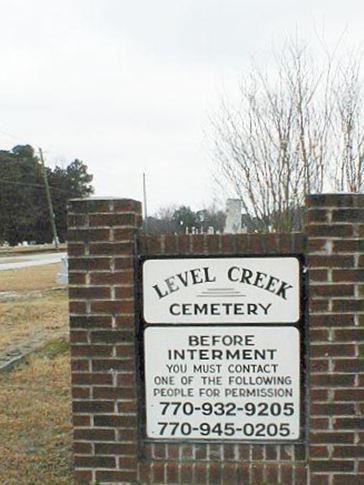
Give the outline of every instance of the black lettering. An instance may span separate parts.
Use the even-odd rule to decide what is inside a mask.
[[[286,300],[287,299],[286,292],[288,289],[293,288],[292,285],[290,285],[287,283],[283,281],[282,281],[279,289],[276,294],[276,295],[281,297]]]

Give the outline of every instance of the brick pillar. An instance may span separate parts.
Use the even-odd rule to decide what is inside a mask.
[[[96,199],[76,199],[70,202],[68,220],[69,229],[68,236],[69,267],[70,329],[72,369],[72,388],[74,435],[74,456],[76,481],[81,483],[136,482],[137,454],[137,408],[135,379],[136,359],[135,351],[134,280],[134,264],[136,252],[136,237],[141,220],[141,203],[127,199]]]
[[[311,195],[307,200],[308,216],[307,234],[308,238],[310,293],[311,297],[310,306],[310,403],[311,411],[309,439],[310,451],[310,470],[311,484],[351,485],[364,484],[364,452],[364,419],[360,416],[364,408],[364,361],[363,357],[364,341],[364,253],[364,195],[356,194]]]

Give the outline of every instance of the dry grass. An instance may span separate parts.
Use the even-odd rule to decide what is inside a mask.
[[[35,266],[27,268],[13,270],[3,271],[0,272],[0,292],[10,291],[23,292],[38,290],[43,290],[58,286],[61,286],[56,281],[56,276],[59,270],[59,264],[49,264],[51,265]]]
[[[28,359],[27,365],[23,365],[9,373],[0,374],[0,483],[6,485],[72,485],[71,444],[71,410],[69,357],[66,344],[61,342],[54,342],[45,351]]]
[[[60,290],[46,293],[40,297],[28,296],[26,298],[3,301],[0,301],[0,353],[11,346],[15,346],[30,339],[39,338],[47,338],[51,339],[55,332],[67,332],[68,324],[68,308],[66,290]]]

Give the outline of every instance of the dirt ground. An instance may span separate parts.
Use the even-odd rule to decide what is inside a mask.
[[[0,373],[0,483],[6,485],[68,485],[72,485],[71,440],[71,415],[70,374],[68,344],[61,340],[48,344],[46,349],[38,354],[28,358],[26,363],[10,372]]]

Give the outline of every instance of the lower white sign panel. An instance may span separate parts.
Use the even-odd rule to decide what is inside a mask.
[[[298,329],[291,327],[234,327],[230,326],[210,327],[148,327],[144,332],[147,436],[151,438],[160,439],[234,440],[243,441],[295,440],[299,438],[300,416],[300,340]]]

